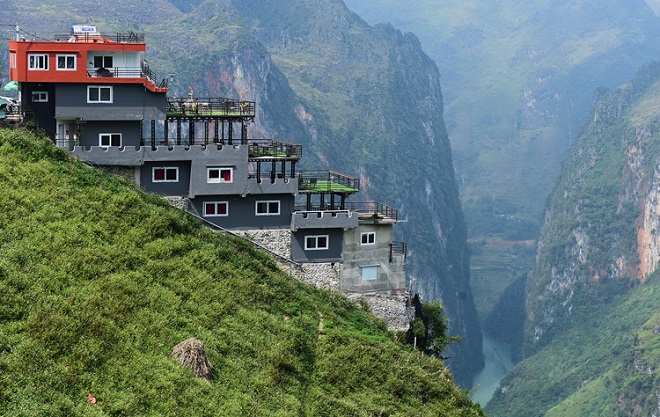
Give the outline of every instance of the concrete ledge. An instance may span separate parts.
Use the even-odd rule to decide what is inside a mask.
[[[316,229],[333,228],[350,229],[358,227],[358,218],[357,213],[346,210],[340,210],[336,211],[300,211],[293,213],[291,227],[292,231],[296,231],[300,229]]]

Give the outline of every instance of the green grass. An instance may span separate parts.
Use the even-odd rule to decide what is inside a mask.
[[[660,358],[660,335],[653,332],[660,321],[656,308],[660,302],[660,273],[654,273],[646,282],[612,304],[598,308],[586,307],[574,312],[572,328],[563,333],[539,353],[521,362],[501,382],[505,392],[498,392],[488,405],[487,410],[492,417],[541,416],[571,416],[594,417],[614,414],[610,409],[619,398],[626,402],[635,396],[637,391],[629,383],[642,376],[656,384],[660,384],[660,372],[655,368],[650,376],[634,370],[634,359],[637,354],[637,363],[656,364]],[[655,390],[647,390],[644,394],[651,395]],[[573,410],[569,413],[562,414],[566,410]]]
[[[345,186],[331,181],[325,180],[319,180],[315,184],[307,183],[299,185],[299,191],[314,191],[321,192],[325,191],[344,192],[356,193],[356,192],[360,191],[354,188]]]
[[[425,357],[398,343],[380,321],[367,314],[339,294],[316,290],[287,277],[266,254],[255,251],[247,241],[211,232],[184,213],[170,207],[159,198],[141,193],[125,182],[72,160],[48,141],[19,131],[0,130],[0,379],[0,416],[230,416],[374,416],[379,415],[478,416],[483,414],[450,380],[441,361]],[[196,378],[171,357],[171,348],[191,336],[201,340],[214,367],[210,384]],[[95,405],[87,401],[88,393],[99,399]]]

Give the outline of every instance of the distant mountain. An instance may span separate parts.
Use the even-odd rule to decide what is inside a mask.
[[[526,282],[526,323],[523,354],[528,357],[502,381],[502,389],[488,405],[494,416],[567,415],[594,416],[655,415],[659,413],[660,371],[657,367],[660,323],[657,313],[660,251],[658,200],[660,196],[660,63],[644,65],[630,83],[613,90],[600,89],[589,122],[564,165],[559,182],[551,198],[539,240],[535,267]]]
[[[441,299],[449,320],[449,333],[463,337],[462,344],[450,349],[448,363],[459,382],[469,384],[471,374],[482,366],[481,337],[469,283],[467,233],[460,207],[450,148],[443,117],[442,97],[437,67],[422,51],[417,38],[400,32],[387,25],[370,26],[349,11],[340,0],[304,1],[244,1],[168,2],[157,0],[140,4],[114,2],[102,7],[93,3],[79,9],[59,0],[45,5],[33,0],[11,4],[7,11],[28,31],[37,31],[42,38],[65,30],[73,23],[97,24],[102,31],[131,30],[146,32],[149,64],[161,75],[171,74],[170,94],[185,95],[191,87],[197,96],[228,96],[257,101],[257,118],[249,133],[255,137],[272,137],[304,145],[304,165],[308,168],[326,168],[361,177],[363,186],[359,198],[376,200],[400,209],[400,216],[407,221],[401,225],[398,238],[409,243],[409,271],[415,291],[419,291],[425,300]]]
[[[419,37],[424,49],[438,65],[441,74],[446,107],[446,116],[470,238],[476,246],[472,260],[472,280],[474,293],[484,320],[506,285],[525,273],[534,256],[525,242],[535,239],[547,198],[558,177],[563,159],[587,120],[596,88],[602,86],[614,88],[630,79],[639,66],[660,56],[660,19],[643,0],[585,0],[569,1],[547,0],[515,1],[459,0],[401,2],[397,0],[346,0],[347,5],[371,23],[389,22],[399,29],[413,32]]]

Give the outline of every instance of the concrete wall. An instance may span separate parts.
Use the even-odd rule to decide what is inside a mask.
[[[190,161],[185,161],[151,162],[145,162],[140,171],[140,184],[141,188],[148,192],[159,194],[165,196],[185,196],[189,193],[190,175]],[[177,182],[153,182],[153,167],[175,167],[179,169],[179,177]]]
[[[210,222],[224,228],[231,229],[274,229],[289,228],[291,213],[295,207],[295,199],[293,195],[249,195],[242,197],[239,195],[222,195],[208,196],[204,195],[191,199],[191,204],[194,212],[201,217]],[[225,201],[228,203],[228,216],[214,216],[208,217],[204,216],[204,202],[210,202]],[[280,215],[256,215],[256,201],[280,201]]]
[[[293,231],[297,231],[300,229],[341,228],[346,229],[358,227],[358,219],[357,212],[343,211],[306,211],[302,212],[296,212],[292,214],[291,227]]]
[[[374,292],[387,293],[405,290],[405,263],[403,257],[394,258],[394,262],[390,263],[389,258],[392,239],[392,224],[360,224],[357,228],[349,230],[344,233],[343,248],[343,258],[341,282],[341,291],[347,293],[357,292],[361,293]],[[376,279],[370,280],[363,279],[362,273],[364,267],[377,267]],[[375,232],[375,244],[361,245],[361,234]]]
[[[118,133],[122,135],[122,146],[135,148],[140,146],[140,121],[89,121],[81,125],[79,143],[81,147],[88,148],[100,146],[99,134],[104,133],[109,133],[114,134]]]
[[[56,101],[54,84],[44,83],[25,83],[21,85],[21,90],[22,110],[28,113],[34,112],[34,116],[39,126],[45,130],[49,137],[54,139],[56,134],[55,107]],[[48,93],[48,102],[32,102],[32,91],[44,91]]]
[[[338,262],[342,261],[343,229],[305,229],[292,233],[291,246],[291,255],[293,260],[297,262]],[[328,250],[305,250],[305,238],[308,236],[320,236],[318,235],[328,236],[329,240]]]
[[[62,83],[56,85],[55,90],[57,98],[55,118],[66,119],[101,120],[133,121],[150,120],[165,120],[166,97],[165,93],[153,93],[145,88],[142,84],[96,84],[92,83],[86,84],[70,84]],[[87,103],[87,85],[113,86],[113,98],[112,103]]]

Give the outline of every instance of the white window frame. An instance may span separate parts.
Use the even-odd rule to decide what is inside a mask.
[[[281,203],[279,200],[259,200],[255,202],[255,216],[275,216],[280,215],[280,211]],[[277,203],[277,210],[273,212],[271,209],[271,204]],[[266,211],[259,211],[260,205],[265,205]]]
[[[207,167],[207,183],[233,183],[233,168],[229,167]],[[224,180],[222,173],[224,171],[229,171],[229,180]],[[218,171],[218,178],[211,178],[211,171]]]
[[[378,279],[378,272],[379,266],[377,265],[370,265],[366,266],[360,267],[361,279],[364,281],[373,281]]]
[[[87,88],[87,103],[113,103],[113,86],[93,85],[88,85]],[[101,89],[109,89],[110,92],[110,96],[109,100],[102,100],[101,97]],[[92,89],[98,89],[98,99],[96,100],[91,100],[90,97],[90,93]]]
[[[77,58],[75,54],[57,54],[56,57],[56,70],[59,71],[75,71],[77,67]],[[59,63],[60,65],[60,58],[64,59],[65,68],[60,68]],[[73,63],[73,67],[71,69],[68,65],[69,63],[69,59],[72,59]]]
[[[99,146],[104,147],[102,148],[115,147],[121,147],[123,143],[122,133],[100,133],[99,136]],[[112,145],[112,142],[113,136],[119,136],[119,145]],[[109,145],[104,145],[103,143],[103,139],[104,137],[108,137],[109,141]],[[177,173],[177,177],[178,179],[178,175]]]
[[[28,69],[38,71],[47,71],[49,66],[49,55],[41,53],[42,54],[28,54]]]
[[[48,92],[46,91],[33,91],[31,94],[31,101],[34,102],[48,102]]]
[[[14,52],[10,52],[9,55],[9,66],[14,69],[17,68],[17,64],[16,53]]]
[[[329,250],[329,235],[312,235],[310,236],[305,236],[305,250]],[[325,239],[325,247],[319,247],[319,239]],[[310,241],[314,241],[314,245],[310,245]]]
[[[360,244],[361,246],[374,245],[376,244],[376,232],[371,231],[373,232],[363,232],[361,233]]]
[[[229,215],[229,205],[228,201],[212,201],[208,202],[204,202],[203,207],[203,217],[228,217]],[[207,214],[207,206],[208,206],[213,204],[214,208],[214,213],[216,214]],[[219,214],[217,208],[220,204],[225,206],[225,213],[223,214]]]
[[[179,168],[177,167],[152,167],[152,182],[156,183],[167,182],[179,182]],[[155,171],[161,169],[165,170],[164,175],[164,179],[162,180],[156,180]],[[176,179],[167,179],[167,171],[169,170],[175,170],[176,174]]]

